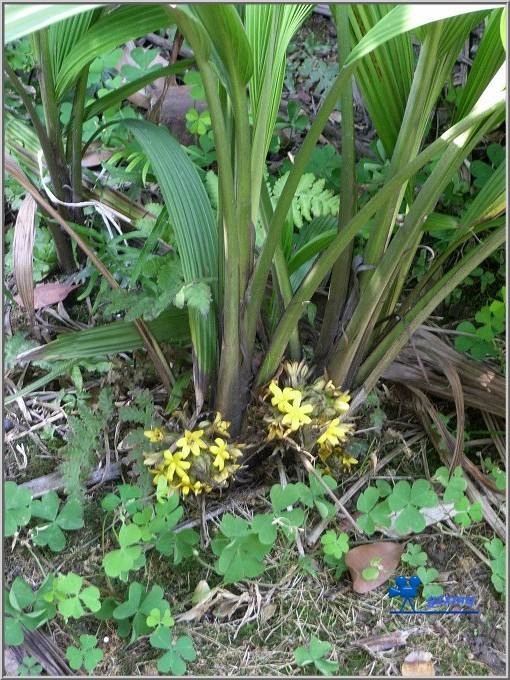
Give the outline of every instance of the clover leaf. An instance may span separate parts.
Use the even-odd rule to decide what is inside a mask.
[[[261,574],[265,568],[263,560],[271,548],[271,544],[264,544],[248,522],[231,514],[225,514],[219,528],[222,535],[217,536],[212,542],[212,551],[218,558],[215,564],[217,571],[224,576],[226,583],[233,583],[243,579],[255,577]]]
[[[424,530],[426,526],[425,516],[420,512],[420,508],[437,506],[438,502],[437,496],[433,490],[428,480],[421,479],[415,481],[412,486],[407,481],[401,480],[395,486],[392,493],[388,498],[389,507],[394,512],[399,512],[395,522],[395,528],[398,533],[403,534],[413,532],[418,533]]]
[[[477,522],[481,521],[483,517],[482,505],[478,502],[471,504],[466,496],[462,496],[454,505],[455,513],[453,517],[454,522],[464,527],[470,526],[473,522]]]
[[[174,565],[180,564],[182,560],[193,555],[195,548],[199,541],[199,535],[192,529],[184,529],[177,532],[169,531],[158,537],[155,543],[155,547],[157,551],[166,556],[173,555],[173,561]]]
[[[174,620],[170,613],[170,609],[165,610],[163,614],[159,608],[153,608],[150,613],[146,620],[147,625],[152,628],[155,628],[161,626],[169,628],[174,625]]]
[[[122,506],[122,508],[127,514],[131,515],[142,509],[143,505],[139,499],[144,495],[140,487],[128,484],[121,484],[116,487],[116,493],[109,493],[102,499],[101,504],[104,510],[108,512],[113,512],[117,507]]]
[[[103,658],[103,650],[97,647],[97,637],[93,635],[80,635],[79,639],[80,647],[71,646],[67,647],[66,653],[66,657],[72,670],[77,670],[84,668],[89,674]]]
[[[332,647],[330,643],[321,640],[314,636],[312,636],[308,647],[301,646],[294,650],[294,657],[298,666],[303,667],[313,664],[318,671],[323,675],[328,676],[333,675],[338,669],[340,665],[336,662],[327,660],[323,657],[330,653]]]
[[[153,648],[167,650],[165,654],[157,660],[157,668],[160,673],[169,673],[180,676],[185,674],[187,669],[187,662],[196,660],[196,653],[192,639],[188,636],[184,636],[174,639],[169,628],[161,627],[152,633],[149,639],[150,643]]]
[[[370,560],[369,566],[362,570],[362,578],[367,581],[372,581],[376,580],[379,576],[383,568],[381,558],[374,558]]]
[[[349,548],[349,542],[348,535],[344,532],[339,535],[338,536],[334,530],[328,530],[321,538],[321,542],[323,546],[324,555],[330,555],[337,559],[341,559],[344,554],[348,552]]]
[[[6,538],[14,535],[19,528],[25,526],[29,523],[32,513],[31,507],[32,505],[32,496],[29,490],[18,485],[11,481],[7,481],[4,485],[5,510],[4,515],[4,530]]]
[[[40,676],[42,672],[42,666],[38,663],[36,658],[31,656],[23,656],[22,662],[19,666],[17,670],[17,675],[23,677]]]
[[[421,548],[420,544],[412,544],[408,544],[406,552],[402,556],[401,560],[414,567],[423,566],[427,563],[428,557],[426,553]]]
[[[39,518],[47,521],[48,523],[34,528],[33,539],[34,544],[42,547],[47,546],[54,552],[60,552],[65,548],[66,542],[64,531],[80,529],[84,525],[83,518],[83,511],[81,502],[76,498],[68,500],[59,512],[60,500],[58,496],[55,492],[49,492],[39,501],[33,501],[32,506],[32,515]]]
[[[443,587],[435,581],[439,575],[439,572],[434,568],[419,567],[417,570],[417,575],[421,580],[423,587],[422,593],[423,597],[427,599],[430,597],[436,597],[443,594]]]
[[[445,503],[454,503],[462,498],[467,487],[467,482],[463,475],[462,469],[459,465],[455,468],[451,477],[447,468],[443,466],[435,472],[435,477],[445,488],[443,499]]]
[[[358,497],[357,504],[357,510],[363,514],[357,520],[360,527],[369,536],[373,534],[377,527],[389,527],[391,523],[390,516],[390,509],[387,501],[378,502],[381,496],[381,488],[369,487]],[[383,486],[382,492],[386,493],[387,489]]]
[[[485,542],[484,546],[491,558],[490,563],[492,573],[491,576],[491,580],[497,592],[501,593],[505,593],[506,575],[506,548],[502,541],[499,538],[495,537],[489,542]]]
[[[129,571],[143,566],[143,562],[142,548],[138,544],[142,537],[142,533],[139,527],[134,524],[124,524],[121,528],[118,535],[119,549],[112,551],[105,555],[102,561],[103,566],[107,575],[111,577],[118,577],[122,580],[127,580]]]
[[[58,610],[66,622],[70,619],[80,619],[85,613],[84,607],[93,612],[99,611],[101,607],[100,598],[100,592],[98,588],[94,586],[89,586],[82,588],[84,579],[80,576],[71,572],[64,575],[60,575],[51,582],[51,589],[45,591],[42,596],[48,602],[56,602]]]
[[[24,638],[23,627],[33,630],[43,624],[47,619],[44,613],[40,608],[36,606],[36,595],[28,584],[20,577],[16,577],[11,586],[9,593],[4,596],[4,638],[7,645],[16,646],[22,644]],[[31,609],[33,611],[25,611]]]
[[[299,501],[302,491],[299,484],[287,484],[284,488],[281,484],[276,484],[271,487],[270,493],[270,497],[273,510],[276,513],[283,510]]]
[[[335,508],[333,504],[325,499],[326,491],[324,487],[321,483],[315,476],[310,474],[309,477],[309,485],[298,483],[296,486],[300,489],[301,495],[300,500],[303,505],[310,508],[315,507],[319,513],[322,519],[329,519],[335,515]],[[330,475],[322,475],[321,480],[333,492],[337,487],[337,483]]]
[[[155,616],[155,610],[159,611],[160,621],[167,620],[167,611],[170,615],[170,607],[168,603],[164,598],[164,590],[159,586],[154,584],[148,592],[145,587],[139,582],[132,582],[129,587],[127,600],[117,605],[113,610],[112,614],[113,618],[119,622],[119,627],[118,632],[121,637],[127,637],[131,631],[131,638],[130,642],[133,642],[141,636],[149,634],[151,629],[151,624],[147,621],[150,616],[152,621]]]

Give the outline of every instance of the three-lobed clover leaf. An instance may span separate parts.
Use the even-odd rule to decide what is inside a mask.
[[[377,527],[389,527],[391,523],[390,516],[390,509],[387,500],[379,501],[381,494],[386,494],[387,490],[385,486],[381,487],[368,487],[364,492],[359,495],[357,502],[357,510],[363,514],[357,520],[359,526],[367,535],[371,536],[375,531]]]
[[[271,487],[270,494],[270,498],[273,510],[276,513],[286,509],[288,507],[293,505],[299,501],[302,493],[301,484],[287,484],[285,487],[280,484],[276,484]]]
[[[394,512],[399,512],[395,522],[395,529],[400,534],[406,534],[412,532],[419,533],[425,529],[426,523],[424,515],[420,512],[420,508],[427,507],[435,507],[438,503],[437,496],[428,480],[421,479],[415,481],[411,486],[408,481],[400,480],[395,486],[392,493],[388,498],[389,507]]]
[[[323,546],[324,555],[329,555],[339,560],[341,559],[343,555],[347,553],[349,549],[349,542],[348,535],[344,532],[338,535],[334,530],[328,530],[321,538],[321,542]]]
[[[443,496],[444,503],[455,503],[464,497],[464,493],[467,487],[467,482],[464,477],[462,469],[459,465],[454,469],[452,475],[450,475],[449,470],[443,466],[436,471],[435,476],[445,489]]]
[[[32,496],[29,490],[18,485],[14,482],[8,480],[4,485],[4,532],[6,537],[14,536],[18,528],[25,526],[29,523],[32,513]]]
[[[24,637],[23,627],[33,631],[47,620],[44,610],[43,612],[36,602],[38,596],[33,592],[31,587],[20,577],[16,577],[11,586],[9,593],[4,595],[4,640],[7,645],[17,646],[23,643]]]
[[[185,674],[187,669],[187,662],[196,660],[196,653],[192,639],[188,636],[181,636],[174,639],[169,628],[164,627],[160,627],[152,633],[149,639],[151,646],[156,649],[166,650],[165,654],[157,660],[157,668],[160,673],[170,673],[173,675],[181,676]]]
[[[323,675],[328,676],[333,675],[338,669],[340,665],[336,662],[326,660],[324,657],[330,653],[332,646],[329,642],[321,641],[318,637],[312,636],[308,647],[301,646],[294,650],[294,657],[298,666],[303,667],[313,664],[318,671]]]
[[[142,533],[139,527],[135,524],[124,524],[121,528],[118,535],[119,549],[112,551],[105,555],[102,561],[103,566],[107,575],[111,577],[118,577],[126,581],[128,576],[129,571],[139,568],[144,564],[142,549],[139,543],[142,538]]]
[[[329,519],[335,515],[335,506],[326,499],[327,493],[323,485],[315,476],[310,474],[309,477],[309,486],[299,483],[295,486],[299,487],[301,493],[300,498],[300,502],[306,507],[310,508],[315,507],[319,513],[322,519]],[[333,492],[337,487],[337,483],[330,475],[322,475],[321,480]]]
[[[132,582],[129,587],[127,600],[114,607],[111,615],[119,624],[118,632],[121,637],[127,637],[131,631],[131,643],[141,636],[149,634],[151,630],[151,625],[148,621],[149,617],[155,618],[155,611],[159,611],[160,621],[167,620],[167,613],[170,614],[170,606],[164,598],[164,590],[159,586],[154,584],[149,591],[140,582]]]
[[[225,514],[219,526],[221,534],[212,540],[212,551],[218,558],[216,562],[216,568],[219,573],[224,576],[226,583],[233,583],[248,577],[252,578],[261,574],[265,570],[264,558],[270,550],[272,544],[262,543],[258,536],[247,521],[230,514]]]
[[[422,566],[417,569],[417,575],[420,579],[423,586],[422,594],[424,598],[435,597],[439,596],[443,594],[443,587],[439,584],[435,582],[440,573],[434,568],[426,568]]]
[[[40,676],[42,673],[42,666],[38,663],[36,658],[31,656],[23,656],[22,662],[19,666],[17,670],[17,675],[21,677],[31,677]]]
[[[408,563],[409,565],[414,567],[425,566],[428,560],[427,554],[421,548],[420,544],[408,544],[406,552],[401,557],[402,561]]]
[[[70,619],[80,619],[85,613],[85,608],[92,612],[96,612],[100,610],[101,606],[99,589],[94,586],[87,586],[83,588],[83,578],[73,572],[54,578],[51,584],[52,587],[44,593],[43,598],[49,602],[56,602],[58,610],[66,622]]]
[[[153,608],[150,613],[146,620],[147,625],[152,628],[155,628],[161,626],[169,628],[174,625],[174,620],[169,609],[165,610],[163,614],[159,608]]]
[[[91,672],[103,658],[103,650],[97,647],[97,637],[93,635],[80,635],[79,639],[80,647],[69,646],[66,651],[66,657],[72,670],[77,670],[84,668],[87,673]]]
[[[504,593],[506,584],[506,548],[502,541],[499,538],[495,537],[489,542],[485,542],[484,546],[491,558],[490,562],[492,574],[491,575],[491,580],[497,592]]]
[[[140,499],[143,495],[141,488],[137,486],[128,484],[121,484],[116,487],[116,493],[109,493],[102,499],[101,504],[104,510],[108,512],[113,512],[120,506],[129,516],[142,509],[143,505]]]
[[[84,526],[82,502],[75,498],[68,500],[59,512],[60,500],[56,492],[49,492],[40,500],[32,501],[32,516],[46,521],[46,523],[34,528],[33,537],[34,544],[42,547],[47,546],[54,552],[60,552],[65,548],[66,542],[64,531],[76,530]]]
[[[362,578],[367,581],[372,581],[376,580],[379,576],[383,568],[381,558],[374,558],[370,560],[369,566],[362,570]]]
[[[480,502],[476,502],[471,504],[466,496],[462,496],[454,505],[455,513],[453,517],[454,522],[464,527],[469,527],[472,523],[481,521],[483,518],[483,510]]]

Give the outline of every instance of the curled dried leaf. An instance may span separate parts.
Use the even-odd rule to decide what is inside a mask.
[[[16,219],[13,243],[13,255],[14,273],[18,290],[19,296],[25,309],[32,318],[34,311],[33,261],[33,250],[35,238],[35,219],[36,203],[30,194],[27,194],[22,202]]]

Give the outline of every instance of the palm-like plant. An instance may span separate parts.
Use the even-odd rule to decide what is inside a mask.
[[[339,386],[359,389],[360,399],[371,389],[414,332],[457,284],[504,242],[504,176],[502,172],[462,214],[453,244],[411,292],[405,289],[408,274],[423,236],[423,224],[452,178],[484,136],[505,120],[504,52],[498,32],[503,10],[465,6],[435,6],[432,18],[429,8],[417,5],[384,6],[372,5],[331,6],[339,40],[339,71],[300,148],[276,205],[269,202],[263,171],[280,101],[288,42],[312,8],[304,5],[246,5],[241,15],[234,5],[157,5],[142,19],[128,6],[111,11],[89,10],[36,33],[46,126],[34,120],[56,194],[68,169],[75,199],[81,191],[81,122],[86,116],[83,88],[89,63],[100,50],[99,42],[115,26],[114,35],[107,35],[110,46],[174,22],[192,48],[204,87],[216,145],[219,195],[218,211],[214,212],[194,166],[167,131],[145,121],[126,122],[151,163],[173,224],[186,282],[209,281],[213,300],[206,314],[190,308],[189,318],[198,409],[206,399],[239,428],[252,388],[262,385],[274,374],[288,346],[299,353],[298,325],[306,304],[324,280],[329,280],[329,294],[316,357]],[[282,248],[282,234],[292,200],[314,147],[339,101],[342,115],[342,156],[340,208],[337,233],[306,245],[301,257],[308,270],[297,290],[293,290]],[[356,201],[352,79],[356,78],[391,165],[384,185],[359,209]],[[468,34],[483,20],[487,27],[452,126],[428,144],[430,117]],[[263,306],[270,279],[282,302],[282,311],[261,362],[255,362],[258,328],[264,324]],[[53,109],[70,87],[74,90],[75,129],[67,135],[67,149],[52,145],[60,133],[51,127],[58,117]],[[354,238],[372,217],[375,222],[363,254],[364,267],[359,275],[351,275]],[[433,160],[437,163],[422,187],[414,179],[421,167]],[[78,23],[87,30],[74,47],[68,36]],[[255,248],[255,225],[259,222],[266,233],[260,249]],[[451,269],[443,269],[448,256],[462,246],[462,254]],[[419,62],[413,68],[412,32],[420,42]],[[69,161],[51,169],[49,155]],[[8,68],[9,81],[16,88],[16,75]],[[27,31],[40,27],[32,18]],[[406,215],[401,225],[397,226],[398,213]]]

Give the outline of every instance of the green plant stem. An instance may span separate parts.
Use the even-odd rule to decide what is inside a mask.
[[[339,95],[342,90],[350,80],[354,67],[343,68],[331,87],[306,136],[296,157],[274,212],[267,235],[250,281],[247,298],[246,331],[246,338],[247,346],[250,352],[254,344],[257,321],[263,300],[266,283],[275,251],[281,239],[286,217],[291,205],[293,197],[311,154],[321,133],[337,103]]]
[[[442,33],[442,21],[432,25],[421,48],[419,57],[404,115],[391,161],[388,176],[392,177],[402,165],[408,163],[415,156],[419,149],[424,128],[424,124],[428,119],[432,105],[429,98],[430,89],[433,85],[437,64],[437,56],[439,44]],[[377,217],[364,251],[364,263],[377,266],[386,248],[393,229],[398,211],[403,198],[407,182],[397,190]],[[365,289],[374,271],[373,269],[361,273],[360,278],[361,291]]]
[[[254,242],[254,228],[251,219],[251,165],[247,160],[251,155],[251,136],[248,112],[248,101],[246,89],[237,78],[233,81],[232,104],[235,133],[235,157],[234,161],[236,190],[236,214],[238,241],[239,271],[239,304],[244,299],[244,295],[253,264]]]
[[[399,185],[404,182],[449,145],[452,141],[475,123],[495,111],[504,110],[504,91],[497,93],[488,104],[476,108],[468,116],[445,132],[434,142],[403,168],[356,214],[317,260],[294,295],[283,315],[272,339],[271,345],[261,366],[256,381],[257,386],[265,383],[274,372],[282,356],[290,334],[294,329],[301,315],[304,303],[308,301],[350,241],[378,209],[383,205]]]
[[[389,294],[385,296],[384,303],[381,307],[380,317],[385,318],[390,317],[393,313],[404,288],[407,277],[422,237],[422,233],[416,233],[413,241],[407,252],[400,261],[396,271],[396,276],[389,290]],[[463,155],[465,157],[472,151],[479,139],[486,133],[498,126],[503,120],[504,114],[495,113],[492,117],[489,117],[485,124],[478,130],[469,143]]]
[[[70,183],[65,161],[65,157],[53,76],[48,38],[48,29],[42,29],[33,35],[35,51],[39,64],[39,81],[47,135],[49,142],[48,156],[45,155],[47,166],[56,196],[61,201],[68,201],[70,196],[64,189],[64,185]],[[52,232],[55,242],[59,263],[65,272],[71,272],[75,269],[75,265],[70,242],[60,230],[53,225]],[[64,219],[70,219],[70,212],[63,206],[59,206],[59,212]]]
[[[4,70],[11,84],[20,97],[34,126],[51,177],[59,177],[58,169],[50,141],[47,133],[37,113],[33,104],[23,86],[23,85],[6,59],[4,61]],[[64,271],[73,271],[74,267],[74,260],[69,240],[65,236],[59,228],[53,224],[48,224],[49,228],[55,243],[58,261]]]
[[[71,118],[73,122],[71,133],[71,142],[72,174],[71,178],[72,186],[72,202],[80,202],[82,198],[82,152],[81,154],[84,109],[89,69],[88,64],[81,72],[76,85]]]
[[[237,413],[236,404],[240,404],[239,394],[240,362],[241,357],[239,324],[240,308],[240,292],[239,245],[235,205],[235,194],[230,150],[224,142],[228,138],[221,103],[218,95],[217,80],[209,62],[197,56],[197,61],[202,77],[212,124],[217,155],[219,182],[219,189],[221,193],[221,202],[224,220],[224,278],[223,331],[216,401],[216,406],[221,413],[235,424],[240,418],[241,412]]]
[[[340,180],[340,205],[338,223],[339,233],[355,214],[356,193],[355,176],[355,146],[352,84],[343,90],[340,101],[341,119],[341,138],[342,160]],[[352,255],[354,242],[352,241],[339,257],[332,270],[328,298],[325,310],[316,354],[319,359],[326,357],[331,349],[335,337],[337,333],[339,321],[347,298],[351,268]],[[348,5],[336,5],[336,19],[338,42],[338,57],[341,70],[350,52],[351,46]]]
[[[422,235],[421,228],[428,212],[432,209],[444,187],[466,154],[470,133],[466,130],[447,150],[425,183],[409,211],[403,226],[399,230],[398,237],[393,238],[378,266],[375,270],[345,331],[342,335],[328,365],[328,373],[335,384],[347,386],[350,382],[357,367],[357,363],[361,363],[361,355],[368,343],[369,336],[384,300],[386,292],[391,291],[402,261],[407,262],[409,254],[414,250]]]
[[[276,281],[283,303],[285,309],[289,303],[292,297],[292,289],[287,266],[283,252],[282,247],[278,246],[275,253],[274,262],[274,272],[276,277]],[[261,204],[261,216],[266,231],[271,220],[272,214],[272,207],[270,195],[265,180],[261,186],[260,202]],[[301,348],[298,331],[296,328],[289,338],[289,347],[292,360],[299,360],[301,356]]]
[[[477,246],[473,248],[451,269],[437,282],[422,297],[400,322],[395,325],[365,361],[360,368],[357,375],[358,384],[363,383],[362,388],[365,395],[369,393],[385,370],[396,358],[401,350],[409,341],[411,336],[416,330],[443,300],[482,262],[505,242],[505,228],[501,227]]]

